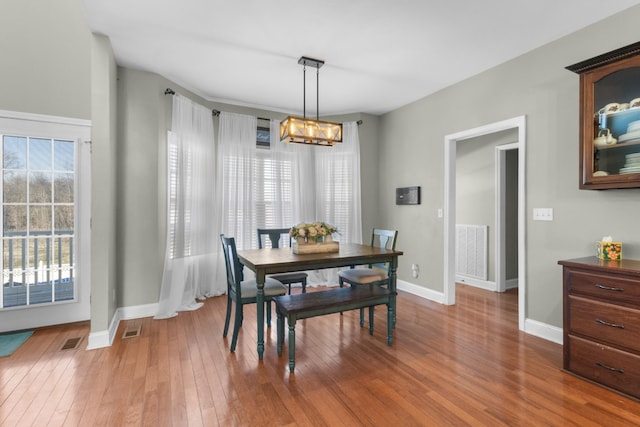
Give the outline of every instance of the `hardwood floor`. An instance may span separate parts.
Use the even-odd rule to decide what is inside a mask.
[[[76,324],[39,330],[10,357],[0,358],[0,426],[201,426],[298,426],[336,426],[340,425],[401,426],[423,425],[434,426],[619,426],[640,425],[640,404],[561,371],[562,346],[522,333],[517,330],[517,293],[497,294],[458,284],[456,306],[442,306],[402,292],[399,296],[394,346],[386,346],[386,312],[378,307],[374,337],[358,324],[358,311],[301,320],[296,329],[296,373],[289,375],[286,348],[281,358],[276,355],[275,318],[271,329],[265,329],[265,361],[258,363],[256,349],[255,308],[248,307],[235,354],[228,351],[230,340],[222,337],[226,297],[211,298],[199,311],[181,313],[178,317],[167,320],[142,319],[122,322],[113,347],[86,351],[89,324]],[[79,349],[59,350],[67,338],[84,337]],[[122,339],[123,331],[141,324],[141,336]]]

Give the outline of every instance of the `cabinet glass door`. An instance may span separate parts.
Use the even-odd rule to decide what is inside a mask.
[[[594,83],[593,96],[594,113],[593,118],[593,166],[591,172],[595,178],[613,175],[640,174],[640,67],[632,67],[606,75]]]

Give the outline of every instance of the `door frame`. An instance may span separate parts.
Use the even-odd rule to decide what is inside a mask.
[[[444,304],[449,305],[455,304],[455,234],[456,212],[456,148],[457,142],[506,130],[517,129],[518,135],[517,147],[519,151],[518,160],[518,268],[519,281],[518,306],[519,329],[524,331],[526,315],[526,247],[525,236],[526,212],[525,208],[526,190],[525,180],[526,174],[525,164],[526,156],[526,116],[519,116],[513,118],[448,135],[444,139],[444,162],[445,166],[444,189]]]
[[[0,129],[3,134],[15,134],[58,139],[73,140],[76,144],[76,190],[74,196],[76,203],[75,209],[77,236],[75,244],[76,264],[77,297],[75,301],[62,302],[54,304],[44,304],[40,306],[17,307],[0,310],[0,332],[4,332],[88,320],[90,319],[90,305],[91,253],[90,249],[91,169],[90,137],[91,133],[91,120],[0,110]]]
[[[506,217],[505,213],[506,197],[506,157],[507,151],[518,150],[519,143],[502,144],[495,147],[496,183],[495,187],[496,189],[495,195],[496,201],[495,209],[496,219],[495,246],[496,244],[495,270],[496,292],[506,292]]]

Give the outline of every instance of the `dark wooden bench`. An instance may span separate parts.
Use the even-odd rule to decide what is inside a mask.
[[[277,353],[281,356],[284,339],[284,318],[287,317],[289,332],[288,342],[289,360],[289,371],[294,373],[295,363],[295,328],[297,320],[323,315],[335,313],[379,305],[387,305],[387,345],[392,346],[393,317],[394,304],[392,302],[395,293],[386,288],[375,286],[355,286],[357,287],[338,288],[315,292],[274,297],[277,315]],[[369,332],[373,335],[373,310],[369,310]]]

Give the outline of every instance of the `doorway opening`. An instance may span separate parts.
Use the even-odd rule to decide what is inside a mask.
[[[444,203],[445,208],[444,223],[444,303],[448,305],[455,305],[455,243],[456,211],[456,147],[458,142],[512,129],[517,130],[517,142],[510,144],[510,149],[518,149],[518,189],[517,214],[518,284],[518,295],[519,329],[524,330],[526,314],[526,303],[525,234],[525,222],[526,218],[525,205],[526,196],[525,189],[525,149],[526,141],[525,116],[521,116],[445,136],[445,166]],[[500,267],[495,269],[501,273],[504,267]],[[499,254],[497,258],[499,263],[503,254]],[[496,224],[500,224],[500,219],[496,219]],[[502,240],[504,234],[496,238]],[[504,275],[499,280],[504,282]],[[499,250],[504,251],[504,245]],[[501,245],[497,241],[496,245]]]

